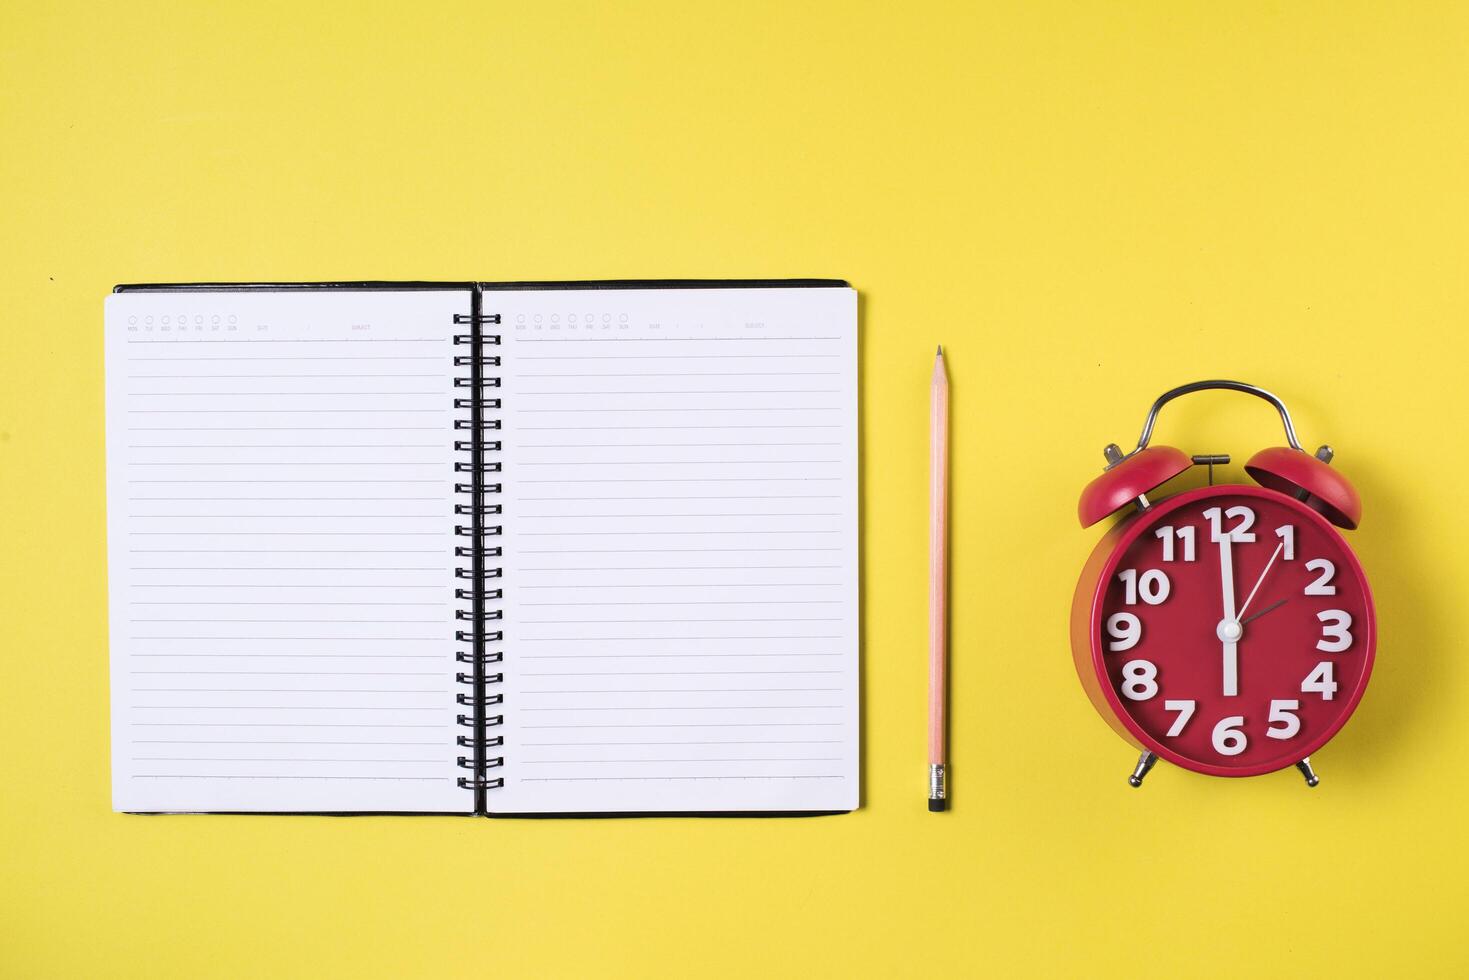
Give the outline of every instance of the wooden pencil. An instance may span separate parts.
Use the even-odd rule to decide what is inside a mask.
[[[930,505],[929,736],[929,811],[938,812],[947,809],[947,630],[948,620],[947,597],[948,573],[947,549],[948,527],[948,436],[949,390],[945,361],[941,345],[936,354],[931,386]]]

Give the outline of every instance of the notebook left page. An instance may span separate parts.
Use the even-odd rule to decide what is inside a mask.
[[[108,296],[106,307],[107,483],[114,809],[127,811],[386,812],[469,812],[473,795],[458,786],[456,700],[455,623],[455,438],[456,356],[454,316],[470,310],[468,290],[127,292]]]

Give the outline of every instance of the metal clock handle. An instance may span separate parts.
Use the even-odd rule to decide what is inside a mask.
[[[1302,450],[1287,408],[1280,398],[1263,388],[1232,380],[1204,380],[1183,385],[1172,389],[1159,396],[1150,408],[1141,434],[1133,454],[1147,447],[1154,429],[1157,418],[1163,406],[1177,397],[1202,390],[1231,390],[1250,394],[1265,400],[1275,407],[1281,418],[1289,446],[1296,450]]]

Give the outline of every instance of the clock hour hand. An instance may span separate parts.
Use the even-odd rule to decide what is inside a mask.
[[[1240,626],[1242,627],[1281,606],[1285,604],[1288,600],[1284,598],[1240,621]]]

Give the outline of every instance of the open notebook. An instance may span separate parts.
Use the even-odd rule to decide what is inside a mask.
[[[858,805],[857,325],[855,292],[840,281],[126,286],[106,299],[107,454],[114,807],[126,811],[553,813],[846,811]]]

